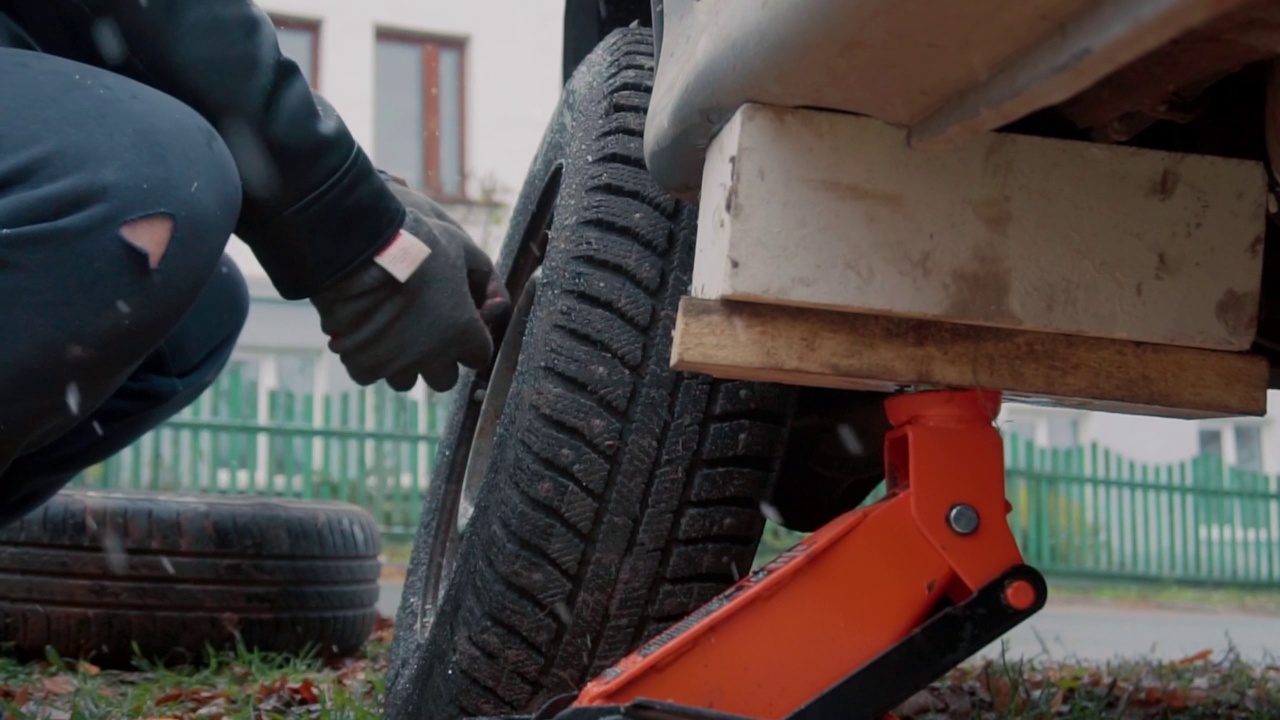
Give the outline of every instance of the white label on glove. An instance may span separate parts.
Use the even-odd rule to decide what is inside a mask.
[[[401,230],[397,235],[374,259],[376,263],[384,268],[400,282],[405,282],[413,273],[428,257],[431,253],[430,249],[423,241],[406,231]]]

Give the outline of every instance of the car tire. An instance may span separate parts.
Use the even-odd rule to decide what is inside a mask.
[[[690,290],[697,210],[676,201],[656,186],[643,165],[643,130],[655,70],[651,30],[631,27],[613,32],[578,67],[566,88],[523,188],[498,265],[519,303],[500,345],[521,343],[499,419],[486,420],[485,406],[495,402],[495,374],[463,375],[425,504],[396,628],[385,715],[388,720],[439,720],[534,711],[550,699],[580,689],[589,679],[750,572],[764,521],[758,505],[777,472],[797,391],[788,386],[722,381],[670,369],[671,343],[679,300]],[[462,532],[459,510],[480,429],[493,422],[486,468]],[[503,367],[503,346],[494,367]]]
[[[296,654],[311,650],[328,657],[355,654],[370,636],[377,618],[380,536],[374,520],[365,510],[344,504],[233,497],[103,492],[67,489],[19,521],[0,529],[0,638],[21,658],[43,658],[48,647],[65,657],[87,660],[103,667],[129,668],[137,656],[165,664],[202,661],[206,648],[232,649],[238,640],[251,650]]]

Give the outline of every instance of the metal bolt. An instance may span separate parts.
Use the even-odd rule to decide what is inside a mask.
[[[486,387],[480,387],[473,392],[472,397],[472,401],[476,403],[481,403],[485,400],[487,389]]]
[[[948,524],[955,533],[962,535],[970,535],[978,529],[980,520],[977,510],[968,504],[957,504],[951,508],[948,514]]]

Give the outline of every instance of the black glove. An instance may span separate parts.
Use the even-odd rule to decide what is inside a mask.
[[[409,210],[401,233],[377,259],[343,276],[310,299],[320,314],[322,330],[330,337],[329,348],[338,355],[354,382],[368,386],[383,378],[397,392],[411,389],[419,376],[436,392],[451,390],[458,381],[459,364],[476,370],[487,364],[494,348],[488,324],[505,312],[510,302],[489,258],[469,237],[463,229],[432,201],[405,188],[391,186]],[[400,272],[403,282],[391,271]]]

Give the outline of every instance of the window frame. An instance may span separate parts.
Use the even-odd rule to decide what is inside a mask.
[[[279,14],[273,12],[268,15],[276,30],[283,29],[306,32],[312,36],[312,54],[310,71],[311,79],[311,87],[314,92],[318,92],[321,85],[321,20],[290,15]]]
[[[468,38],[382,26],[375,28],[375,49],[378,42],[387,41],[417,45],[421,54],[423,86],[422,90],[424,135],[422,169],[425,188],[414,188],[423,191],[439,202],[468,203],[467,124],[466,86]],[[440,139],[441,119],[439,94],[431,92],[432,82],[439,83],[439,51],[446,48],[458,53],[458,162],[460,176],[458,193],[447,194],[443,191],[440,171],[442,150]],[[374,113],[378,111],[375,103]]]

